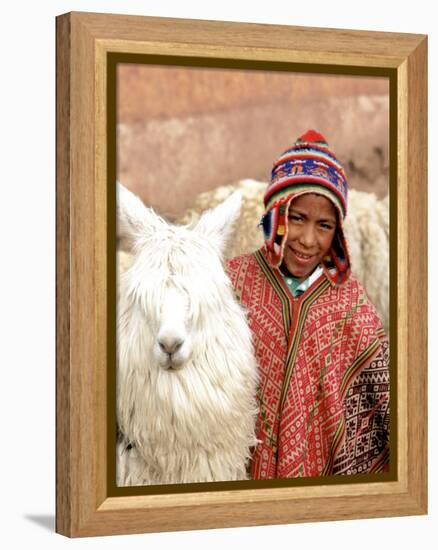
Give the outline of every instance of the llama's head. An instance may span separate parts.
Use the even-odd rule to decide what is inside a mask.
[[[205,212],[195,227],[170,225],[129,191],[118,183],[117,204],[117,234],[120,247],[133,255],[133,265],[120,277],[119,286],[120,294],[118,310],[118,335],[119,356],[124,362],[140,364],[147,370],[152,368],[170,371],[178,371],[190,361],[197,339],[201,338],[206,316],[212,321],[223,304],[224,292],[230,293],[230,284],[222,265],[222,252],[232,228],[240,213],[241,195],[236,192],[214,209]]]

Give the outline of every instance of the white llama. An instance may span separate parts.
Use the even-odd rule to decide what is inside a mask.
[[[246,479],[250,448],[256,444],[255,434],[257,374],[250,333],[244,312],[235,300],[233,290],[222,264],[222,250],[240,212],[241,196],[236,192],[223,203],[203,215],[194,228],[171,225],[157,215],[128,190],[118,184],[118,236],[120,246],[133,254],[133,261],[129,269],[120,276],[117,318],[117,414],[120,433],[117,448],[117,484],[121,486],[214,481]]]

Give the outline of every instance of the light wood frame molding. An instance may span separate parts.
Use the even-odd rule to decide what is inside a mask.
[[[195,529],[423,514],[427,513],[427,37],[423,35],[309,28],[285,26],[82,13],[74,12],[57,17],[57,200],[56,204],[57,242],[57,500],[56,531],[70,537]],[[108,491],[107,390],[107,224],[109,219],[107,185],[107,54],[112,52],[169,56],[309,64],[319,68],[339,66],[352,71],[365,67],[389,70],[395,80],[395,104],[396,150],[391,153],[397,197],[391,203],[391,217],[397,237],[391,253],[396,262],[397,284],[393,285],[392,332],[398,336],[394,385],[397,389],[395,474],[390,481],[220,490],[122,496],[111,496]],[[408,287],[408,266],[416,266],[416,283]]]

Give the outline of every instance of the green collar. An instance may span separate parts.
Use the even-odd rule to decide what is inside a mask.
[[[319,264],[315,269],[308,278],[301,282],[299,279],[294,277],[290,274],[286,275],[280,270],[282,276],[291,292],[293,297],[297,297],[304,293],[310,286],[321,274],[323,270]]]

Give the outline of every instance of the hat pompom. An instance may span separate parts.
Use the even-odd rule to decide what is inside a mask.
[[[302,142],[313,143],[311,142],[322,143],[326,145],[327,145],[327,142],[324,136],[316,131],[312,129],[310,129],[304,134],[298,138],[297,143]]]

